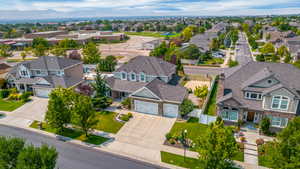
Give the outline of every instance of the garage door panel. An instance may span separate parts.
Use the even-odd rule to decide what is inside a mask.
[[[179,106],[175,104],[165,104],[167,103],[163,104],[163,106],[164,116],[171,117],[172,117],[176,118],[178,115],[179,110]]]
[[[41,97],[48,98],[52,90],[50,89],[35,89],[36,96]]]
[[[148,114],[157,114],[155,115],[159,114],[158,111],[158,104],[156,103],[149,102],[137,100],[134,100],[135,110],[135,111]]]

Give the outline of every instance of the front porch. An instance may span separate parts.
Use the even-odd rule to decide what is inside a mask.
[[[121,102],[129,96],[130,94],[129,92],[119,91],[109,91],[108,94],[108,96],[112,98],[113,100],[117,102]]]
[[[219,116],[223,118],[222,119],[228,122],[234,124],[239,122],[237,121],[240,121],[248,123],[258,124],[263,117],[263,112],[248,110],[243,109],[239,108],[229,107],[223,107],[219,108]]]
[[[15,87],[16,87],[18,91],[23,92],[33,92],[33,87],[32,89],[33,84],[16,84]]]

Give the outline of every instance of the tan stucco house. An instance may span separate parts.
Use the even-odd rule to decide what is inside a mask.
[[[47,56],[43,56],[35,60],[22,62],[13,67],[12,70],[7,73],[6,78],[8,82],[10,87],[16,87],[20,92],[28,91],[32,91],[35,96],[42,97],[48,97],[52,90],[57,87],[62,87],[67,88],[76,86],[83,82],[83,65],[81,61],[63,58],[61,57]]]
[[[132,101],[132,109],[137,112],[166,116],[171,117],[177,117],[179,113],[179,106],[187,96],[187,91],[184,87],[177,85],[173,85],[170,83],[176,74],[176,65],[170,63],[163,60],[159,58],[143,56],[139,56],[134,58],[119,68],[114,72],[114,76],[106,78],[107,85],[111,89],[110,96],[115,99],[119,99],[121,100],[127,97],[130,97]]]
[[[230,68],[221,75],[219,80],[217,104],[218,106],[218,115],[222,117],[227,123],[236,123],[240,120],[247,122],[259,123],[264,117],[269,117],[271,120],[272,131],[276,131],[287,126],[289,120],[290,120],[296,116],[300,115],[300,106],[299,102],[300,98],[300,70],[292,65],[288,64],[279,63],[249,62],[246,65]]]

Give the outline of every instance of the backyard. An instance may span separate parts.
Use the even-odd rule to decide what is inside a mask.
[[[9,111],[9,112],[13,111],[18,108],[22,106],[24,103],[23,101],[13,101],[0,99],[0,111]]]
[[[99,145],[109,140],[109,139],[104,137],[93,135],[88,136],[90,137],[86,137],[85,135],[82,131],[68,128],[65,128],[63,132],[59,134],[65,137],[70,137],[68,138],[79,140],[88,143],[92,144]],[[48,124],[44,123],[42,125],[42,130],[48,132],[52,133],[57,134],[54,129],[49,126]],[[34,121],[30,126],[31,128],[40,129],[39,127],[39,123],[38,121]]]
[[[211,94],[209,100],[207,104],[207,106],[203,113],[205,114],[214,116],[217,115],[216,112],[217,108],[216,110],[217,93],[218,86],[217,79],[216,82],[213,86],[212,91],[211,89]]]
[[[98,112],[96,116],[97,120],[98,118],[99,120],[98,124],[94,127],[94,129],[110,133],[112,133],[116,134],[121,128],[124,124],[124,123],[114,120],[117,115],[116,113],[107,111],[102,111],[104,112]]]

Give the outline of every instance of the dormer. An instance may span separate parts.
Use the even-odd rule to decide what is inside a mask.
[[[127,73],[123,71],[121,73],[121,80],[127,80]]]
[[[137,76],[135,72],[130,72],[130,74],[128,75],[130,75],[129,79],[131,80],[129,81],[137,81]]]
[[[20,65],[19,68],[19,75],[24,78],[30,78],[30,72],[24,65]]]
[[[146,82],[146,74],[143,72],[141,72],[139,78],[140,81],[142,82]]]

